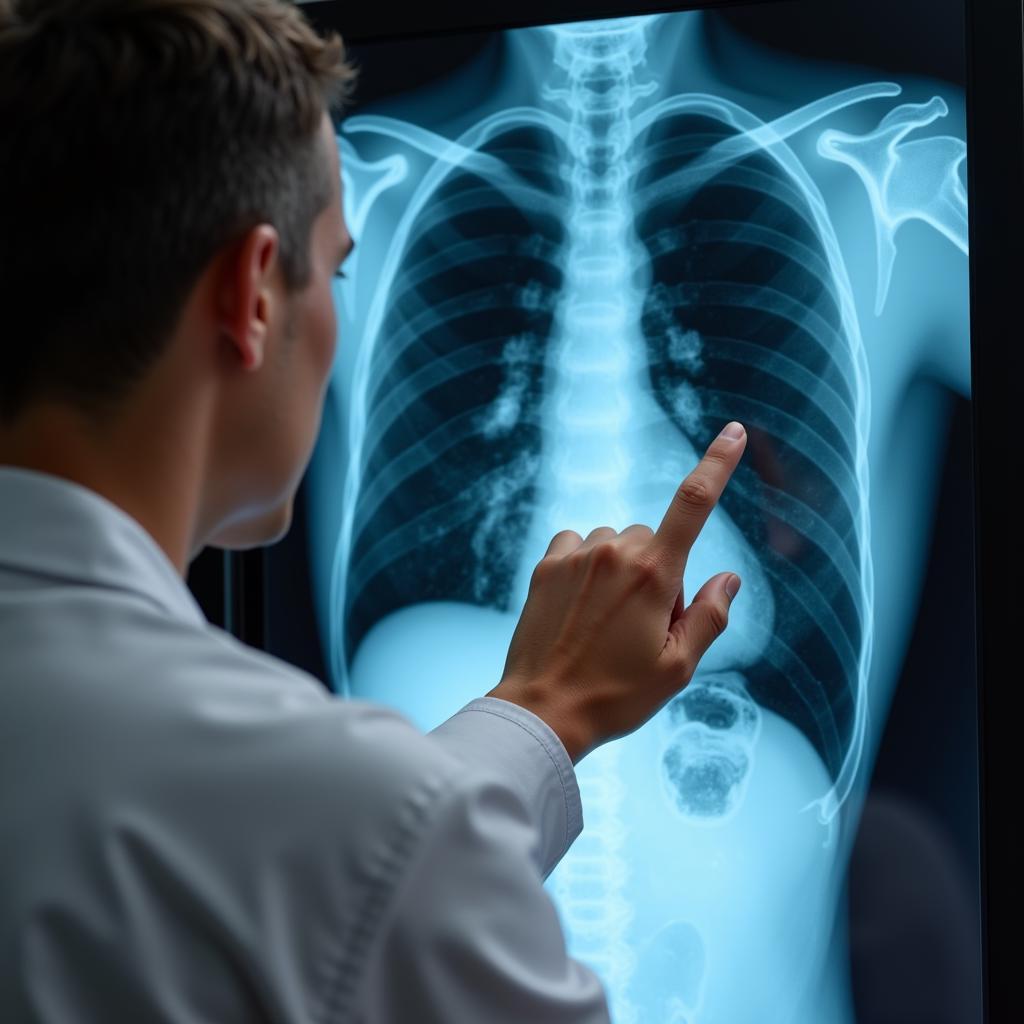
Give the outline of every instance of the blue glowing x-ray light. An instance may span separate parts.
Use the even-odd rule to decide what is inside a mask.
[[[892,284],[897,227],[918,219],[966,252],[966,204],[958,176],[965,146],[953,136],[904,139],[949,110],[942,98],[872,113],[904,91],[895,81],[846,83],[758,110],[702,48],[697,14],[620,19],[503,33],[475,67],[422,100],[411,96],[348,119],[340,136],[346,220],[360,242],[341,290],[343,338],[314,469],[323,494],[319,554],[331,567],[318,599],[336,686],[344,693],[390,702],[428,729],[496,682],[533,567],[558,530],[658,523],[680,479],[728,419],[742,420],[750,434],[747,452],[686,566],[685,592],[727,566],[745,579],[724,634],[687,688],[642,729],[593,753],[578,766],[586,829],[548,881],[574,952],[602,975],[616,1021],[846,1020],[850,1010],[827,980],[825,959],[842,873],[841,812],[864,789],[865,759],[876,736],[869,711],[875,625],[869,449],[873,397],[865,348],[864,259],[835,225],[855,189],[865,190],[874,219],[873,317],[881,317]],[[799,1007],[815,984],[834,994],[836,1012],[806,1016]],[[752,980],[748,988],[729,987],[738,970]]]

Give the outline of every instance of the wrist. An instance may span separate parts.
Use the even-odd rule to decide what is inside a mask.
[[[553,700],[550,692],[544,692],[546,688],[503,680],[485,696],[501,699],[520,706],[540,718],[558,737],[573,765],[577,764],[595,745],[585,726],[583,715],[567,706],[567,700]]]

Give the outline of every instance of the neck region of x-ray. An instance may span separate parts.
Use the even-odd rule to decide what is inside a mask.
[[[573,954],[600,975],[616,1024],[852,1021],[837,918],[850,844],[898,667],[921,563],[886,524],[899,519],[900,491],[870,492],[886,464],[880,431],[898,431],[916,459],[930,444],[926,414],[899,420],[897,380],[914,357],[918,297],[939,289],[966,319],[967,254],[962,92],[905,95],[901,82],[814,66],[762,98],[732,85],[728,57],[703,47],[699,11],[497,32],[470,65],[437,85],[359,109],[339,130],[346,221],[358,244],[339,294],[339,351],[312,473],[312,529],[318,611],[337,691],[394,706],[427,731],[497,683],[533,568],[557,531],[658,524],[676,488],[727,420],[741,420],[750,435],[745,456],[686,564],[685,599],[713,574],[731,568],[744,578],[727,627],[687,687],[642,728],[595,751],[576,766],[586,827],[547,881]],[[907,503],[932,493],[924,477],[908,482]]]

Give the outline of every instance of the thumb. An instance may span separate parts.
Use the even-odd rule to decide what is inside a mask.
[[[730,605],[742,582],[737,574],[726,572],[713,577],[703,585],[680,617],[671,624],[669,631],[670,638],[669,645],[673,648],[676,659],[692,673],[700,660],[714,641],[724,632],[727,626]]]

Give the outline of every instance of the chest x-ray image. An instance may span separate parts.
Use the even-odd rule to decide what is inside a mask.
[[[534,566],[557,531],[658,524],[679,482],[728,419],[741,420],[750,435],[744,458],[691,554],[683,586],[686,600],[714,573],[732,568],[744,579],[725,634],[711,647],[690,684],[641,729],[594,752],[577,765],[585,830],[546,881],[574,955],[600,975],[616,1024],[828,1024],[855,1020],[844,961],[841,898],[853,841],[921,588],[944,405],[910,386],[925,364],[955,393],[970,395],[965,127],[963,87],[937,80],[778,54],[745,40],[709,12],[691,11],[493,32],[430,83],[363,102],[338,128],[346,218],[358,246],[338,287],[339,350],[309,485],[317,615],[337,692],[394,706],[427,731],[497,683]],[[360,55],[385,66],[386,42]]]

